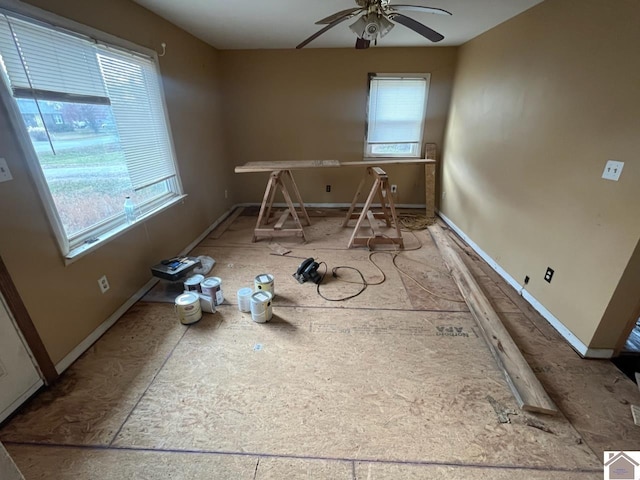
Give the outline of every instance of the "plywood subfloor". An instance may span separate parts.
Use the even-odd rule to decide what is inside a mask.
[[[640,429],[633,424],[627,403],[640,403],[638,388],[607,361],[582,361],[545,321],[523,303],[480,259],[461,249],[461,253],[562,414],[554,417],[520,412],[427,232],[403,233],[415,249],[400,253],[395,262],[422,286],[394,269],[390,254],[373,255],[387,279],[382,285],[370,285],[361,296],[346,302],[330,302],[317,296],[314,284],[299,285],[291,276],[302,259],[311,256],[334,266],[347,265],[359,268],[371,283],[381,277],[365,249],[346,250],[350,230],[340,228],[341,214],[313,212],[307,242],[278,238],[278,243],[292,250],[286,257],[273,255],[267,239],[251,244],[255,216],[240,215],[218,238],[206,238],[191,254],[212,256],[217,262],[211,274],[222,278],[226,303],[189,328],[177,323],[171,303],[173,294],[159,289],[137,304],[65,373],[57,385],[33,399],[0,430],[0,437],[27,478],[176,478],[317,479],[477,478],[590,479],[602,476],[602,450],[630,449],[640,444]],[[266,271],[276,277],[273,321],[259,325],[237,310],[235,291]],[[322,290],[328,297],[346,295],[358,286],[333,279]],[[501,424],[496,409],[510,420]]]

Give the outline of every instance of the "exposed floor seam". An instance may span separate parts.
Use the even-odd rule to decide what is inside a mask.
[[[306,309],[326,309],[346,311],[352,310],[357,311],[379,311],[402,312],[425,313],[454,313],[469,314],[470,310],[453,310],[431,309],[416,309],[412,308],[408,309],[399,308],[371,307],[346,307],[324,306],[311,305],[307,306],[303,305],[284,305],[274,304],[274,308],[280,309],[285,308],[293,309],[297,308]],[[237,308],[237,304],[223,304],[216,307],[216,308],[225,307],[233,307]],[[158,303],[156,302],[145,302],[148,303]],[[506,313],[516,313],[514,312],[503,312]]]
[[[118,429],[109,443],[109,446],[112,446],[114,442],[131,416],[134,411],[138,406],[141,401],[157,377],[163,369],[168,361],[172,356],[175,350],[191,327],[189,325],[185,330],[157,370],[142,393],[133,406]]]
[[[62,448],[92,450],[142,452],[153,453],[232,456],[290,459],[326,461],[342,462],[359,463],[367,463],[397,465],[433,466],[485,469],[516,470],[551,472],[588,473],[602,473],[602,469],[581,468],[577,469],[552,467],[517,465],[482,464],[459,462],[381,459],[369,458],[328,457],[288,454],[281,454],[258,452],[242,452],[187,449],[159,449],[146,447],[130,446],[97,445],[63,444],[32,442],[3,441],[5,445],[46,447],[53,448]]]

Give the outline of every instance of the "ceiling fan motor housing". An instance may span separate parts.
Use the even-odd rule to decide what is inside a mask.
[[[370,14],[361,16],[355,23],[350,26],[350,29],[359,37],[365,40],[374,41],[379,37],[381,38],[385,35],[395,26],[383,16],[371,12]]]

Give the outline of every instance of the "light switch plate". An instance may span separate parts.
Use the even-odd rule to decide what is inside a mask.
[[[618,181],[624,165],[624,162],[619,161],[609,160],[606,165],[603,173],[602,178],[607,180]]]
[[[0,182],[8,181],[13,179],[13,178],[9,169],[6,161],[4,158],[0,158]]]

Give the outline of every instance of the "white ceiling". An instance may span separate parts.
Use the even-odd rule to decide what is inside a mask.
[[[156,13],[218,49],[287,49],[292,48],[323,27],[313,23],[336,12],[357,6],[354,0],[158,0],[133,0],[137,3]],[[404,46],[453,46],[462,44],[514,16],[541,2],[543,0],[392,0],[391,4],[410,4],[441,8],[451,11],[453,16],[409,12],[405,13],[446,36],[443,41],[434,44],[401,25],[397,25],[390,33],[379,41],[379,46],[395,47]],[[354,46],[356,37],[348,27],[356,19],[339,24],[309,44],[306,48],[341,48]]]

